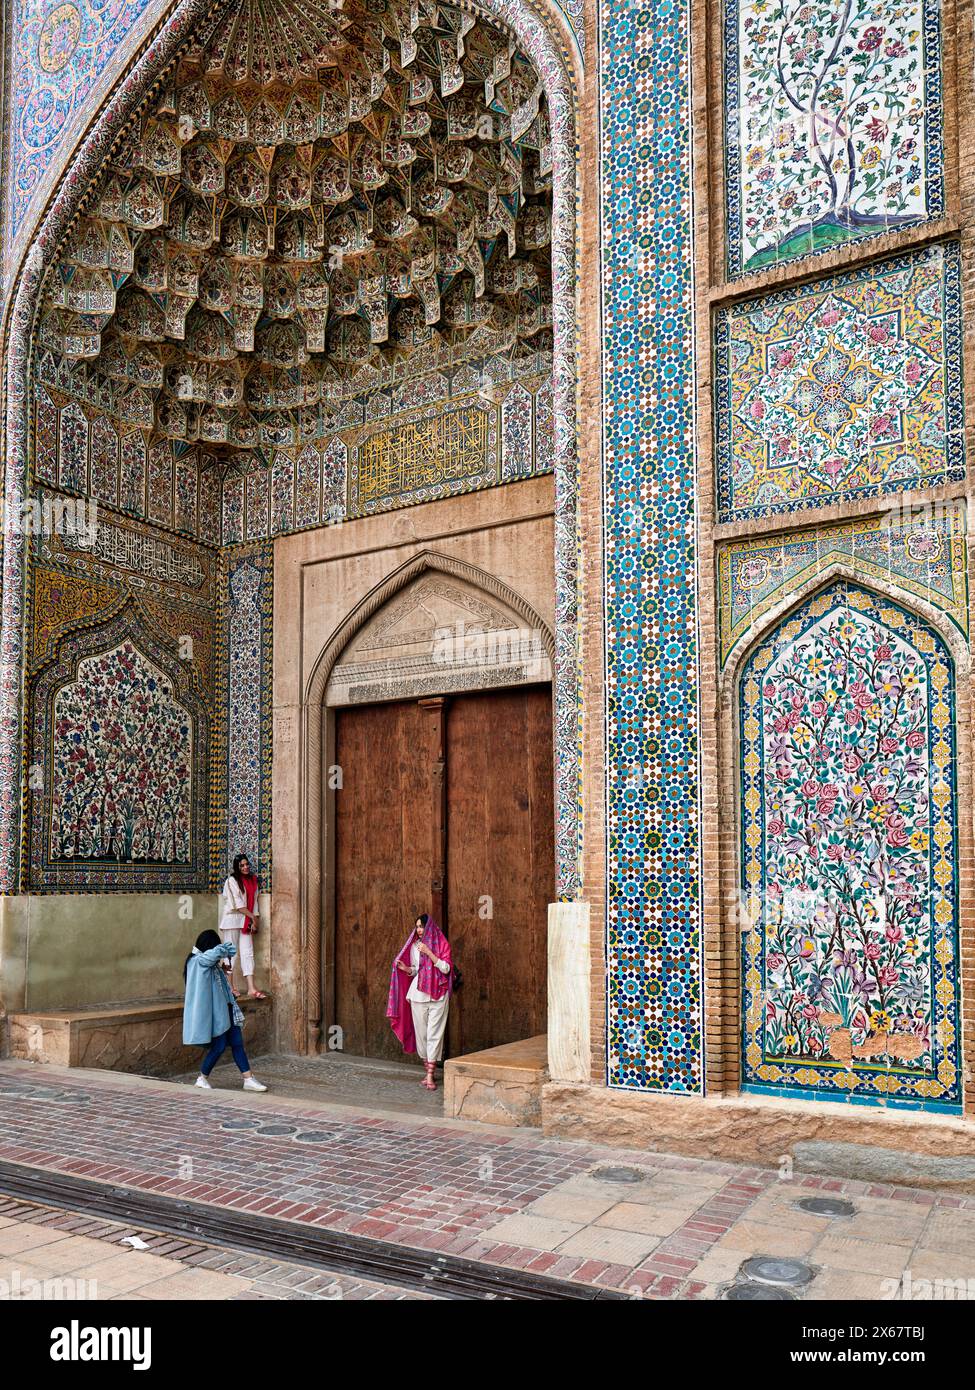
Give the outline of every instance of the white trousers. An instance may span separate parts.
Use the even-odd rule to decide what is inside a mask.
[[[241,982],[240,976],[253,977],[255,969],[253,936],[251,933],[243,934],[240,928],[225,928],[221,926],[219,930],[222,941],[231,942],[237,947],[237,954],[234,959],[233,979],[239,986]]]
[[[437,1062],[441,1059],[449,1006],[450,995],[446,993],[441,1000],[426,1002],[409,1001],[412,1011],[418,1056],[425,1061]]]

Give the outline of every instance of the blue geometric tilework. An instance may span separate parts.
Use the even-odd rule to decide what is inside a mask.
[[[695,487],[691,254],[689,7],[666,0],[647,7],[605,0],[599,7],[603,203],[602,228],[604,463],[608,715],[607,732],[608,855],[608,1081],[614,1087],[697,1094],[702,1087],[696,618],[695,614]]]
[[[10,211],[9,234],[12,241],[20,228],[32,198],[77,115],[83,111],[103,71],[118,51],[122,42],[151,0],[18,0],[13,25],[10,150]]]

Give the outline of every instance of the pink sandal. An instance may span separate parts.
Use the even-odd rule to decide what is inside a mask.
[[[433,1091],[437,1089],[434,1073],[436,1064],[429,1062],[425,1062],[425,1075],[422,1084],[427,1089]]]

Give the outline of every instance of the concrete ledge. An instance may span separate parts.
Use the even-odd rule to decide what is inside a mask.
[[[750,1097],[719,1099],[631,1094],[593,1085],[550,1082],[542,1087],[542,1130],[547,1134],[647,1152],[672,1152],[700,1158],[720,1159],[778,1169],[787,1177],[789,1169],[868,1181],[975,1192],[975,1125],[970,1119],[841,1103]]]
[[[202,1048],[184,1046],[182,1042],[182,1001],[166,1002],[7,1015],[6,1023],[6,1055],[18,1059],[70,1067],[94,1068],[163,1076],[191,1070],[198,1065]],[[240,1000],[245,1016],[245,1044],[254,1055],[268,1050],[271,1032],[271,1000]]]
[[[541,1089],[547,1077],[547,1036],[539,1036],[448,1060],[444,1066],[444,1115],[448,1117],[507,1126],[538,1126],[541,1122]]]

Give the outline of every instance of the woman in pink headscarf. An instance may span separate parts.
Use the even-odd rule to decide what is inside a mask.
[[[387,1010],[393,1031],[406,1053],[416,1051],[425,1064],[424,1087],[429,1090],[436,1090],[435,1068],[441,1057],[452,986],[452,963],[449,943],[436,923],[425,913],[416,919],[413,931],[393,963]]]

